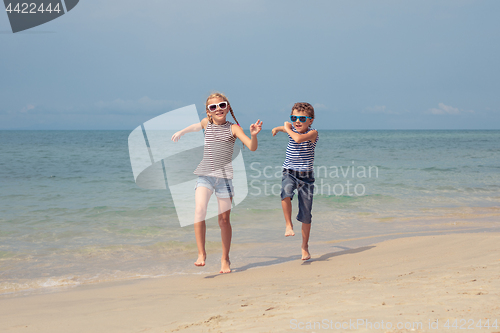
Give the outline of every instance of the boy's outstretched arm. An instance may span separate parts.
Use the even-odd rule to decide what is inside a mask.
[[[209,119],[205,118],[201,120],[201,122],[193,124],[187,127],[182,130],[175,133],[173,135],[171,139],[172,141],[177,142],[180,138],[182,136],[187,133],[200,131],[201,129],[206,127],[208,120]]]
[[[259,120],[257,120],[257,122],[253,124],[250,125],[250,129],[251,139],[246,136],[243,130],[240,126],[236,125],[232,125],[232,130],[235,136],[239,139],[248,147],[250,151],[254,151],[257,149],[258,145],[257,135],[261,130],[263,122]]]
[[[279,132],[285,132],[284,128],[283,126],[279,126],[272,129],[272,135],[274,136]]]
[[[300,143],[308,141],[314,141],[319,133],[315,130],[309,131],[309,132],[305,134],[301,134],[293,132],[292,129],[292,124],[288,122],[285,122],[283,127],[284,127],[285,132],[289,134],[290,136],[295,142]]]

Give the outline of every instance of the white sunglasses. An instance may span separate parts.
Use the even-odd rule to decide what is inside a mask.
[[[221,110],[225,110],[227,108],[228,104],[228,103],[224,101],[217,104],[211,104],[207,106],[207,109],[211,112],[215,112],[217,109],[217,105]]]

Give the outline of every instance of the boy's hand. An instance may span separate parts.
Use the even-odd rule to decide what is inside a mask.
[[[292,124],[288,122],[284,122],[284,129],[287,130],[291,130],[292,128]]]
[[[183,134],[182,131],[177,131],[179,132],[174,133],[171,139],[172,141],[177,142]]]
[[[250,125],[250,134],[253,136],[257,135],[260,131],[261,131],[263,122],[259,120],[258,119],[256,123]]]

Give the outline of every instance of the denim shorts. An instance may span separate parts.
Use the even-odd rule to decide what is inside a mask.
[[[209,189],[216,194],[217,198],[232,198],[234,195],[234,189],[232,183],[232,179],[214,177],[210,176],[198,176],[197,182],[195,188],[195,189],[200,186],[205,187]]]
[[[289,169],[283,169],[282,183],[281,196],[281,200],[289,197],[293,199],[295,189],[297,189],[298,195],[299,212],[296,218],[299,221],[303,223],[310,224],[312,220],[312,207],[314,188],[314,180],[315,182],[313,171],[302,172]]]

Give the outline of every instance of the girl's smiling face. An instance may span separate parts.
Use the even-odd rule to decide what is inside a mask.
[[[229,111],[229,102],[227,107],[223,110],[222,111],[218,105],[218,104],[222,102],[226,102],[223,98],[219,97],[215,97],[208,100],[207,105],[213,104],[217,104],[217,108],[215,112],[210,112],[207,108],[206,112],[209,117],[211,117],[213,122],[217,124],[224,124],[226,121],[226,116]]]
[[[303,133],[306,132],[310,125],[312,124],[313,120],[314,119],[307,119],[305,123],[300,122],[299,118],[297,118],[297,119],[293,124],[295,128],[299,133]],[[301,116],[308,116],[308,114],[304,111],[299,111],[295,109],[293,110],[292,111],[292,115],[294,115],[298,117]]]

